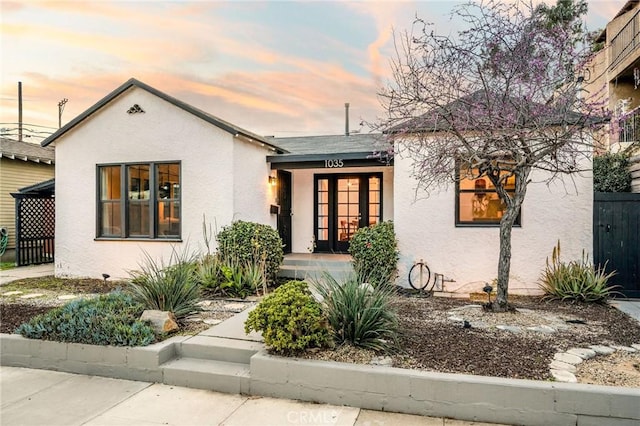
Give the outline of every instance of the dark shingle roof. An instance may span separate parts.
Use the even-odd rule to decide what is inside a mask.
[[[46,139],[42,142],[42,146],[46,146],[53,142],[58,138],[82,122],[111,101],[132,87],[138,87],[196,116],[201,119],[234,135],[238,135],[268,147],[275,151],[281,151],[278,146],[273,145],[265,138],[243,129],[181,101],[158,90],[134,78],[133,77],[99,101]]]
[[[535,125],[553,126],[567,123],[572,124],[578,124],[587,117],[573,111],[557,111],[551,106],[512,97],[503,98],[498,95],[490,97],[483,91],[478,91],[469,95],[461,97],[441,107],[433,109],[417,117],[409,119],[388,129],[383,133],[389,134],[423,132],[433,132],[448,131],[454,129],[450,122],[455,122],[455,131],[466,131],[481,130],[485,128],[494,128],[501,125],[506,127],[512,125],[518,109],[525,105],[530,109],[537,109],[541,121],[532,124]],[[509,118],[503,115],[503,111],[510,109],[515,114]],[[478,113],[484,113],[486,119],[478,119]],[[527,127],[530,123],[521,123],[520,127]],[[594,117],[589,119],[594,122]]]
[[[297,137],[275,138],[272,139],[276,145],[288,151],[288,155],[334,154],[351,153],[362,153],[366,152],[370,153],[381,150],[386,150],[387,146],[385,135],[380,134],[353,134],[348,136],[344,135],[333,135],[313,136]]]
[[[53,178],[48,180],[27,186],[19,189],[19,193],[26,194],[51,194],[55,193],[55,178]]]
[[[30,161],[38,163],[53,164],[55,163],[55,152],[53,148],[45,148],[37,144],[17,141],[0,137],[0,157],[4,157],[10,159],[16,159],[24,161]]]

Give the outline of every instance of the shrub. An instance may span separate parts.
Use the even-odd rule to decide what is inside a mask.
[[[631,175],[629,169],[629,159],[626,153],[608,153],[594,157],[593,166],[594,192],[630,192],[631,188]]]
[[[222,268],[223,265],[218,256],[210,254],[207,254],[198,262],[195,268],[195,276],[196,280],[200,285],[201,287],[212,291],[216,293],[220,292],[221,283],[225,281],[225,277]]]
[[[574,300],[586,302],[601,302],[607,299],[615,286],[607,286],[608,281],[616,272],[606,273],[605,267],[597,268],[588,261],[588,256],[583,252],[581,261],[560,262],[560,241],[553,249],[551,263],[547,257],[546,268],[540,280],[540,287],[548,298],[564,300]]]
[[[228,262],[239,262],[243,264],[264,264],[266,280],[270,283],[274,283],[283,258],[282,240],[275,229],[267,225],[250,222],[237,221],[226,227],[217,235],[218,251],[223,261]]]
[[[394,292],[393,288],[389,286],[371,286],[363,278],[353,274],[341,283],[325,272],[320,280],[315,283],[315,287],[323,299],[322,306],[332,330],[333,337],[336,343],[349,343],[353,345],[374,350],[387,350],[391,348],[398,335],[398,320],[397,315],[391,304]]]
[[[135,302],[131,296],[117,292],[91,299],[77,300],[33,318],[16,329],[16,333],[28,338],[65,342],[119,346],[145,346],[155,341],[155,335],[153,329],[148,325],[138,320],[144,308],[141,304]]]
[[[130,288],[135,300],[139,302],[147,309],[171,311],[178,320],[200,310],[196,304],[200,297],[200,288],[196,276],[196,265],[192,258],[179,254],[174,250],[167,265],[163,261],[157,262],[145,252],[145,260],[140,266],[141,270],[131,272],[132,279],[130,284]]]
[[[395,278],[399,254],[397,248],[397,242],[394,230],[393,222],[388,221],[365,228],[358,229],[351,240],[349,251],[353,258],[354,269],[357,275],[361,277],[365,277],[369,282],[375,285],[380,284],[386,284],[392,282]]]
[[[312,347],[323,347],[330,343],[329,331],[326,320],[323,316],[320,305],[313,297],[306,283],[301,281],[289,281],[276,289],[273,293],[265,297],[249,315],[245,325],[245,332],[248,333],[253,330],[262,333],[265,344],[277,353],[288,354],[296,353]]]

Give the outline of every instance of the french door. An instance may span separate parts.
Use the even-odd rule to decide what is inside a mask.
[[[316,252],[348,252],[350,240],[357,229],[379,223],[382,219],[382,175],[378,173],[371,173],[367,174],[350,174],[316,175],[314,181],[314,232],[316,243]]]

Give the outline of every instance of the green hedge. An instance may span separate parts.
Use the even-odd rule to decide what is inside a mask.
[[[353,258],[354,269],[357,275],[366,279],[374,286],[391,283],[395,279],[399,254],[397,247],[397,241],[392,220],[365,228],[358,229],[351,240],[349,251]]]
[[[629,157],[624,153],[608,153],[594,157],[593,166],[594,191],[599,192],[630,192],[632,179],[629,169]]]
[[[269,283],[274,283],[279,269],[284,257],[282,240],[275,229],[267,225],[251,222],[237,221],[226,227],[217,235],[218,252],[224,262],[228,264],[233,263],[244,265],[249,263],[260,265],[264,262],[265,277]]]

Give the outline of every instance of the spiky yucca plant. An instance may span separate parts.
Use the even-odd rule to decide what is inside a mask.
[[[332,330],[333,338],[336,343],[349,343],[353,345],[378,351],[383,351],[391,349],[398,336],[398,320],[397,315],[391,304],[394,292],[392,287],[385,285],[376,285],[376,283],[369,283],[360,276],[353,274],[347,277],[343,282],[339,282],[328,273],[324,273],[320,279],[314,282],[314,287],[323,299],[322,304],[324,313],[327,317]]]
[[[561,249],[559,240],[552,251],[551,262],[547,257],[546,267],[541,276],[539,285],[547,298],[565,300],[574,300],[586,302],[602,302],[608,299],[616,286],[608,286],[608,280],[615,275],[615,271],[606,274],[606,265],[597,268],[589,262],[587,254],[583,251],[581,260],[565,263],[560,260]]]

